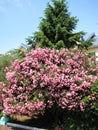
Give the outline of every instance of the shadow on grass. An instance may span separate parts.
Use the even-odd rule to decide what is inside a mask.
[[[49,130],[53,130],[52,129],[53,122],[49,116],[45,115],[43,116],[41,116],[37,118],[33,119],[28,119],[21,121],[17,119],[11,118],[11,121],[9,122],[23,125],[34,127],[45,129]]]

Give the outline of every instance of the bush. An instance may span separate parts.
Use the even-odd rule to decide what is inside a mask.
[[[51,113],[51,118],[53,117],[56,123],[60,123],[64,121],[64,116],[63,116],[66,111],[83,112],[86,110],[94,110],[95,113],[97,113],[97,108],[98,102],[97,104],[98,95],[97,97],[98,91],[98,68],[96,64],[95,59],[90,57],[84,52],[79,51],[78,48],[67,50],[66,49],[58,50],[46,48],[46,49],[37,48],[36,50],[32,50],[31,52],[27,53],[25,57],[20,61],[16,60],[13,62],[11,67],[7,68],[6,69],[6,77],[7,83],[3,89],[3,96],[2,94],[4,108],[7,113],[10,114],[18,114],[27,115],[32,117],[40,115],[42,115],[47,111]]]

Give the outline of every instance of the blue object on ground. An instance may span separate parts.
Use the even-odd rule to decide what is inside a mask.
[[[43,129],[32,127],[23,125],[12,123],[9,122],[5,124],[8,126],[9,126],[17,128],[22,128],[28,130],[45,130],[47,129]]]
[[[1,125],[5,125],[9,120],[9,118],[7,117],[1,117],[0,122]]]

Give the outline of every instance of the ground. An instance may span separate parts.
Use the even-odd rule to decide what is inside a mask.
[[[13,128],[6,126],[0,125],[0,130],[25,130],[23,129],[17,128]]]

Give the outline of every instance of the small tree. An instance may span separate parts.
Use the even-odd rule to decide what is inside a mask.
[[[55,120],[57,123],[61,122],[62,124],[63,116],[63,112],[70,111],[79,111],[83,112],[88,109],[92,107],[97,111],[96,107],[98,98],[98,89],[97,85],[98,81],[98,68],[95,64],[95,61],[91,58],[89,58],[85,52],[81,52],[76,48],[69,50],[61,49],[63,50],[47,49],[43,49],[39,48],[37,49],[32,51],[26,54],[25,59],[24,57],[22,61],[14,61],[11,67],[10,68],[6,68],[6,75],[7,83],[5,87],[3,87],[3,103],[5,111],[9,114],[20,114],[32,116],[37,116],[41,114],[44,114],[47,110],[51,110],[52,114],[54,114]]]
[[[39,27],[39,31],[35,32],[33,36],[27,38],[27,42],[30,46],[31,44],[31,48],[35,48],[35,46],[45,47],[56,48],[58,49],[63,48],[67,48],[74,47],[78,42],[82,42],[81,41],[82,36],[83,38],[84,32],[80,32],[76,33],[73,32],[75,29],[78,21],[76,17],[71,16],[70,12],[68,10],[68,6],[66,0],[52,0],[53,4],[51,6],[48,2],[47,8],[45,10],[45,17],[41,19],[41,21]],[[85,45],[86,44],[82,44],[83,48]]]

